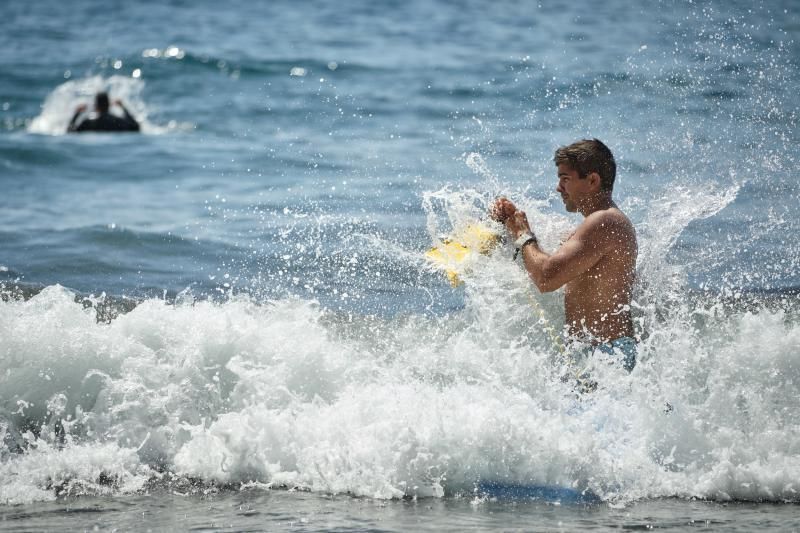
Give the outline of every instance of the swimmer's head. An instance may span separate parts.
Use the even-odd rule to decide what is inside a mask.
[[[109,108],[109,95],[105,92],[98,92],[95,97],[95,107],[96,111],[102,114],[108,112]]]
[[[568,146],[560,147],[555,153],[554,161],[557,166],[564,164],[576,171],[579,179],[584,179],[591,173],[597,173],[600,179],[600,190],[610,193],[613,189],[616,172],[616,165],[613,154],[607,146],[597,139],[584,139]]]

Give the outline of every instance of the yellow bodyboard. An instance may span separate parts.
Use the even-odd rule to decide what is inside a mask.
[[[488,227],[477,223],[468,225],[462,230],[442,240],[435,246],[426,252],[425,257],[434,265],[444,270],[452,286],[456,287],[462,283],[459,274],[463,272],[467,262],[475,253],[488,254],[500,241],[500,235]]]

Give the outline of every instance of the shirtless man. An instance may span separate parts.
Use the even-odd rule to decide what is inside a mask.
[[[635,364],[636,349],[630,307],[637,253],[636,235],[633,225],[611,198],[616,171],[616,165],[611,151],[598,139],[579,141],[556,151],[554,160],[558,169],[558,185],[556,189],[561,195],[567,211],[580,213],[586,218],[557,251],[549,255],[541,249],[524,212],[504,197],[496,201],[493,212],[494,218],[504,223],[522,257],[528,274],[541,292],[550,292],[564,286],[565,315],[569,335],[572,339],[589,343],[603,353],[622,355],[623,365],[629,372]]]

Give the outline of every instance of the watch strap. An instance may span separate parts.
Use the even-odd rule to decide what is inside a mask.
[[[519,249],[523,246],[530,240],[536,241],[535,236],[530,232],[526,232],[519,236],[514,242],[515,248]]]
[[[516,239],[514,243],[515,249],[513,260],[517,260],[516,259],[520,252],[526,245],[531,244],[537,244],[538,242],[535,236],[532,233],[528,232]]]

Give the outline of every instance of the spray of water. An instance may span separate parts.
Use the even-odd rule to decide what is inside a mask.
[[[10,299],[0,304],[0,338],[4,338],[0,392],[0,501],[21,502],[53,498],[60,494],[132,493],[155,483],[192,491],[207,486],[285,487],[382,498],[471,494],[475,483],[484,480],[588,489],[609,502],[667,496],[796,502],[795,481],[800,473],[795,435],[800,407],[793,389],[800,372],[795,356],[800,330],[791,308],[730,308],[713,298],[691,298],[682,268],[665,266],[678,236],[691,221],[716,213],[735,199],[736,188],[655,198],[647,209],[654,217],[639,224],[641,250],[635,312],[642,342],[639,365],[630,375],[599,357],[589,363],[600,385],[592,395],[580,397],[561,377],[566,369],[536,313],[531,312],[529,279],[503,246],[475,260],[463,290],[463,308],[438,316],[408,314],[379,317],[326,308],[309,298],[262,299],[232,295],[217,304],[185,294],[171,303],[152,298],[110,320],[99,320],[95,307],[77,303],[72,292],[54,285],[27,299]],[[422,195],[432,237],[468,220],[485,216],[487,190],[441,190]],[[519,193],[514,196],[535,218],[545,249],[554,250],[572,221],[547,211],[547,204]],[[534,295],[548,323],[564,324],[560,294]],[[423,266],[411,251],[403,251],[416,269]],[[379,247],[394,255],[398,248]]]
[[[470,494],[479,480],[588,489],[607,501],[624,502],[641,498],[671,497],[757,501],[798,501],[800,402],[798,398],[800,326],[795,296],[768,303],[691,290],[687,279],[694,265],[671,262],[684,229],[733,205],[742,180],[725,186],[706,179],[701,190],[685,178],[686,187],[639,200],[639,260],[634,312],[641,343],[637,368],[629,375],[599,356],[589,363],[600,386],[592,395],[579,396],[560,378],[565,368],[528,301],[531,282],[503,247],[475,261],[461,294],[463,305],[441,316],[408,313],[378,317],[320,305],[314,296],[274,299],[229,295],[218,303],[184,294],[172,302],[152,298],[110,320],[100,320],[95,306],[85,306],[67,289],[53,285],[26,299],[9,298],[0,304],[0,502],[21,503],[69,495],[137,492],[154,483],[195,490],[208,486],[290,488],[381,498]],[[548,203],[502,184],[478,153],[470,153],[465,163],[487,183],[472,190],[446,188],[422,194],[430,240],[486,214],[489,201],[502,190],[528,212],[546,250],[553,251],[574,222],[548,211]],[[50,97],[30,131],[53,134],[63,131],[75,103],[110,82],[93,78],[61,85]],[[650,73],[647,62],[634,62],[629,74],[655,92],[647,105],[660,106],[659,97],[705,90],[702,71]],[[337,257],[324,264],[324,250],[310,250],[316,268],[355,277],[354,260],[378,270],[383,257]],[[754,91],[756,117],[732,118],[733,124],[760,128],[780,112],[768,91]],[[700,167],[714,160],[713,144],[687,128],[679,141]],[[534,295],[550,324],[563,324],[562,302],[558,294]],[[705,175],[674,157],[675,145],[651,143],[664,149],[668,176]],[[765,149],[763,159],[747,159],[749,176],[784,165]],[[142,84],[128,80],[112,87],[137,110]],[[418,250],[377,247],[422,269],[419,252],[429,243],[419,243]],[[722,96],[709,93],[710,118],[724,117]],[[716,262],[724,252],[710,247],[697,255],[696,262]],[[558,109],[574,106],[580,99],[558,92]],[[710,62],[721,49],[716,36],[708,42]],[[745,136],[763,144],[766,128]],[[767,78],[782,69],[763,68]]]

